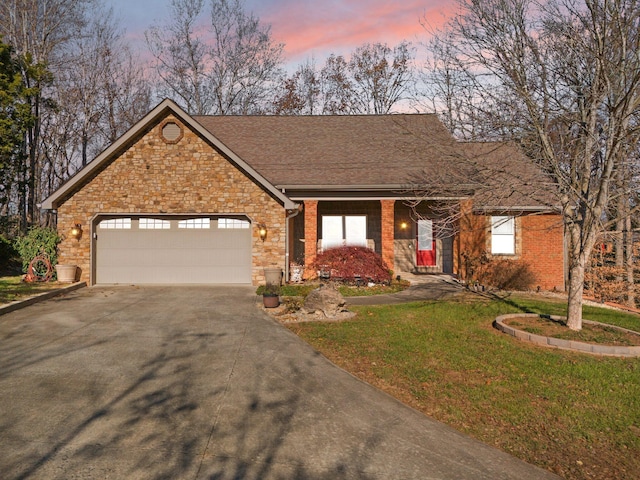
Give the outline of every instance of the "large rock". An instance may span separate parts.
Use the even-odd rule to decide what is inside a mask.
[[[345,307],[345,300],[338,290],[333,286],[323,285],[318,288],[310,292],[305,299],[302,309],[304,313],[311,314],[316,314],[320,313],[329,318],[334,318],[340,313],[347,311]]]

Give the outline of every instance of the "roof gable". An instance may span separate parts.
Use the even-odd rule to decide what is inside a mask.
[[[198,133],[234,163],[236,167],[242,171],[284,205],[287,210],[297,208],[297,204],[290,199],[266,179],[251,166],[233,152],[222,142],[185,112],[171,100],[165,99],[143,118],[85,167],[78,172],[50,196],[42,202],[41,209],[55,209],[75,192],[84,186],[92,177],[108,164],[116,159],[122,151],[135,142],[140,133],[161,120],[171,114],[178,118],[185,125]]]

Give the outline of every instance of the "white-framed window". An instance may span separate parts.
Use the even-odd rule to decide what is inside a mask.
[[[322,218],[322,249],[324,250],[344,245],[355,246],[367,246],[367,228],[366,215],[324,215]]]
[[[418,250],[423,251],[433,251],[433,221],[429,219],[418,219]]]
[[[491,216],[491,254],[504,254],[511,255],[515,254],[515,218],[511,216]]]
[[[180,220],[178,223],[178,229],[210,229],[210,218],[192,218],[190,219]]]
[[[171,228],[170,221],[166,220],[151,218],[140,218],[138,225],[139,229],[152,230],[163,230]]]
[[[250,228],[250,222],[246,220],[237,219],[233,218],[218,218],[218,229],[246,229]]]
[[[131,218],[115,218],[113,219],[104,220],[99,223],[99,229],[131,229]]]

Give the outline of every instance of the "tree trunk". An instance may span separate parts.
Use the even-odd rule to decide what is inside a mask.
[[[625,221],[624,241],[625,245],[625,265],[627,289],[627,305],[632,308],[636,308],[635,301],[636,301],[635,294],[634,262],[634,254],[633,234],[631,218],[629,214]]]
[[[569,273],[568,298],[567,321],[567,327],[572,330],[581,330],[582,326],[582,311],[585,269],[584,261],[579,261],[580,257],[570,266]]]

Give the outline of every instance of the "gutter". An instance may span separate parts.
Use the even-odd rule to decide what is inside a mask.
[[[548,206],[488,206],[484,207],[474,207],[472,210],[473,213],[479,213],[506,212],[557,212],[560,210],[554,207]]]
[[[405,183],[403,184],[346,184],[342,185],[330,184],[278,184],[274,186],[284,192],[287,190],[293,190],[344,191],[404,191],[411,192],[423,189],[434,188],[430,185]],[[463,187],[466,185],[460,185]]]

